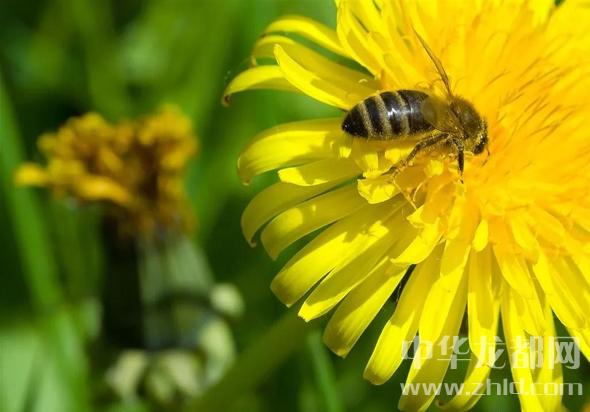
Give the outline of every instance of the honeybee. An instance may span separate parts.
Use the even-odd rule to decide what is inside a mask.
[[[417,143],[409,155],[396,166],[392,173],[393,177],[407,167],[417,154],[422,151],[440,146],[451,146],[456,152],[459,173],[462,179],[465,151],[478,155],[487,149],[488,141],[487,123],[470,102],[452,93],[449,79],[442,64],[421,36],[415,32],[422,46],[434,64],[447,92],[444,98],[418,90],[405,90],[388,91],[369,97],[356,105],[346,114],[341,126],[344,131],[353,137],[383,141],[419,138]]]

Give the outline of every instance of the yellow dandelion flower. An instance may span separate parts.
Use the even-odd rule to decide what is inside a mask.
[[[279,181],[258,194],[246,209],[242,220],[244,235],[250,242],[259,230],[263,246],[273,258],[302,237],[317,231],[317,236],[292,257],[272,282],[272,290],[288,307],[305,296],[299,315],[309,321],[336,309],[325,330],[324,341],[338,355],[345,356],[399,285],[402,292],[393,314],[384,327],[366,367],[365,377],[377,385],[389,379],[404,358],[404,342],[420,336],[420,345],[405,383],[441,382],[450,364],[436,344],[458,334],[462,319],[467,313],[468,341],[472,356],[464,384],[474,386],[487,380],[493,360],[498,327],[501,323],[510,354],[541,355],[525,340],[534,335],[546,340],[555,334],[553,313],[577,340],[586,358],[590,357],[590,330],[585,315],[590,309],[590,138],[586,119],[590,116],[589,96],[590,8],[581,1],[567,0],[558,7],[551,1],[447,1],[341,0],[337,2],[337,26],[336,31],[302,16],[286,16],[270,24],[253,49],[253,66],[238,75],[227,87],[225,99],[242,90],[264,88],[297,92],[346,111],[368,97],[385,91],[424,90],[435,96],[445,96],[444,82],[420,40],[429,46],[448,74],[451,92],[469,101],[487,122],[490,154],[466,153],[464,173],[460,179],[455,152],[444,145],[422,154],[394,177],[396,168],[417,143],[404,139],[383,141],[349,137],[342,129],[343,117],[285,123],[259,134],[242,153],[238,163],[240,176],[245,182],[262,173],[277,170]],[[526,385],[562,382],[561,366],[546,362],[541,365],[511,363],[513,379]],[[526,390],[519,394],[523,411],[559,410],[560,396],[538,396]],[[405,411],[426,410],[435,396],[425,391],[413,395],[403,394],[398,407]],[[458,395],[440,406],[450,410],[470,409],[481,395],[475,391]],[[423,342],[434,343],[434,356],[425,356]]]
[[[183,185],[183,175],[188,161],[196,152],[196,140],[192,132],[192,123],[179,110],[171,106],[166,106],[157,113],[135,121],[123,121],[116,125],[111,125],[95,112],[71,119],[55,133],[45,134],[38,140],[38,146],[48,160],[47,167],[32,163],[23,164],[16,173],[16,184],[49,187],[59,196],[69,196],[83,202],[97,201],[106,203],[112,207],[108,210],[115,215],[125,230],[148,230],[157,225],[185,225],[190,222]]]

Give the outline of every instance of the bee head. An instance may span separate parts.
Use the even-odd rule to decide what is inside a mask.
[[[470,151],[474,154],[479,154],[483,152],[486,147],[488,142],[487,129],[487,125],[484,119],[478,113],[470,102],[460,98],[456,98],[450,103],[450,108],[458,124],[457,125],[463,135],[466,145],[466,149]]]
[[[476,135],[473,148],[472,150],[473,154],[477,155],[482,153],[487,146],[488,143],[487,124],[482,118],[482,126],[479,133]]]

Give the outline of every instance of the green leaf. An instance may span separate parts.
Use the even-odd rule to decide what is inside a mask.
[[[37,412],[87,411],[89,407],[87,402],[86,359],[80,345],[79,335],[72,317],[74,309],[56,311],[52,316],[26,320],[21,317],[17,320],[13,319],[10,323],[4,322],[0,325],[0,410],[7,412],[33,411]]]
[[[41,346],[39,337],[35,330],[29,326],[24,324],[18,324],[12,327],[5,327],[0,330],[0,410],[7,412],[15,412],[24,410],[26,404],[29,391],[29,383],[33,378],[34,371]]]
[[[60,298],[61,293],[57,278],[56,265],[53,256],[53,252],[48,241],[47,229],[45,225],[44,218],[37,200],[30,189],[20,188],[15,188],[13,181],[14,172],[23,160],[23,151],[19,134],[14,119],[10,102],[1,77],[0,78],[0,182],[3,195],[6,199],[15,235],[15,241],[17,245],[24,271],[30,291],[31,300],[34,306],[41,311],[49,309],[56,305]]]
[[[34,330],[42,350],[41,359],[47,361],[48,375],[39,375],[38,371],[34,371],[34,379],[27,383],[27,395],[37,399],[37,391],[50,397],[58,393],[58,389],[52,386],[64,384],[63,392],[71,402],[72,408],[82,411],[85,397],[85,358],[82,348],[81,331],[77,329],[74,320],[69,313],[57,311],[62,295],[52,248],[49,242],[43,215],[39,204],[30,189],[15,188],[13,182],[14,171],[22,161],[23,157],[20,138],[14,121],[10,103],[1,78],[0,79],[0,168],[0,183],[3,196],[5,196],[15,235],[15,239],[30,293],[30,299],[36,314],[44,316],[51,313],[52,316],[41,318]],[[60,410],[58,407],[46,411]],[[59,376],[53,374],[53,369]]]

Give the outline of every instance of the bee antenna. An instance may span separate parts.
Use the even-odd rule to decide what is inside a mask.
[[[438,72],[445,87],[449,97],[453,96],[450,86],[450,82],[447,74],[441,62],[430,48],[426,42],[420,35],[414,27],[413,30],[415,34],[422,46],[435,66],[437,71]]]

